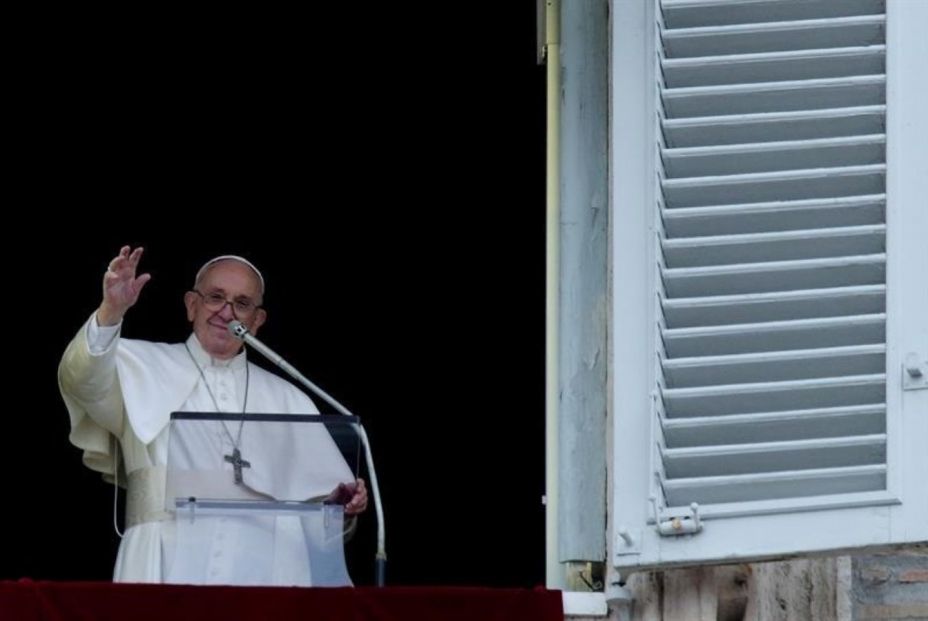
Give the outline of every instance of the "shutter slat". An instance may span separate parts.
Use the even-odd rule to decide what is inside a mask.
[[[880,134],[885,132],[885,105],[874,105],[818,110],[807,110],[668,119],[663,122],[663,133],[667,147],[674,148],[714,145],[839,137]]]
[[[879,194],[865,196],[716,206],[668,209],[660,210],[666,234],[672,238],[762,232],[768,232],[879,224],[885,221],[885,195]]]
[[[884,133],[886,128],[884,121],[887,106],[878,105],[844,108],[829,108],[822,110],[793,110],[786,112],[763,112],[752,114],[733,114],[707,117],[703,116],[665,120],[663,127],[664,139],[668,147],[676,148],[700,146],[824,138],[836,138],[844,136],[859,136]]]
[[[685,268],[670,268],[663,271],[663,283],[667,297],[691,297],[701,295],[714,296],[818,288],[879,284],[885,282],[885,253],[860,256],[779,261]]]
[[[824,378],[877,373],[885,368],[885,344],[873,344],[796,350],[755,352],[744,354],[705,355],[693,357],[666,359],[662,363],[666,385],[671,388],[763,382],[777,382],[813,378]]]
[[[886,468],[884,464],[837,468],[709,477],[676,479],[665,481],[663,487],[669,504],[673,506],[685,506],[692,502],[707,503],[730,503],[793,497],[803,497],[873,491],[885,489]]]
[[[880,45],[845,48],[736,54],[717,56],[703,56],[679,59],[667,59],[661,65],[666,88],[808,80],[816,79],[880,74],[885,72],[885,46]]]
[[[670,328],[745,323],[752,321],[773,321],[821,317],[833,317],[879,313],[885,309],[885,284],[762,293],[668,299],[663,299],[662,303],[665,325]]]
[[[667,476],[673,478],[684,478],[747,474],[780,471],[789,463],[791,470],[799,470],[881,464],[886,460],[886,434],[798,440],[664,449],[662,455]]]
[[[725,384],[680,388],[663,388],[661,394],[665,411],[669,417],[687,417],[783,411],[807,408],[824,408],[880,402],[885,401],[885,373],[857,376],[831,377],[774,382],[769,381],[739,384]]]
[[[846,435],[869,435],[885,432],[885,403],[863,405],[744,414],[666,419],[662,421],[665,445],[670,448],[710,445],[741,444],[762,438],[769,441],[838,437]]]
[[[885,252],[885,224],[798,231],[783,231],[666,239],[661,243],[667,267],[686,266],[692,267],[752,262],[761,262],[874,254]]]
[[[882,193],[885,187],[885,164],[803,170],[777,171],[766,173],[664,179],[661,183],[664,204],[669,208],[699,207],[732,204],[765,202],[777,200],[787,201],[846,197]]]
[[[885,13],[885,5],[883,0],[843,0],[832,2],[820,2],[805,0],[769,0],[765,1],[751,0],[661,0],[661,10],[665,28],[675,28],[698,27],[771,22],[776,21],[793,21],[834,18],[863,15],[876,15]]]
[[[883,343],[885,339],[885,313],[871,315],[818,318],[760,323],[719,325],[687,328],[667,329],[662,332],[666,355],[671,358],[782,350],[797,350],[803,347],[820,348],[865,344]]]
[[[704,86],[664,89],[661,94],[665,118],[678,118],[822,109],[878,105],[885,105],[885,74],[864,76],[829,78],[783,82],[775,82],[712,86]]]
[[[790,49],[794,50],[824,47],[849,47],[885,40],[885,15],[865,15],[848,17],[720,26],[669,29],[665,30],[662,37],[665,53],[677,59],[708,54],[739,54]]]
[[[767,142],[732,145],[720,145],[663,149],[661,153],[664,163],[664,170],[666,178],[741,174],[759,172],[830,167],[846,167],[882,163],[885,159],[885,134],[805,140]]]

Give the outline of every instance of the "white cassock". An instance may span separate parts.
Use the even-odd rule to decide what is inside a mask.
[[[179,528],[173,513],[165,510],[165,477],[168,454],[170,413],[180,411],[242,413],[246,384],[248,413],[315,414],[319,410],[303,392],[282,379],[246,361],[244,353],[226,362],[209,357],[192,333],[186,344],[167,344],[118,338],[118,328],[100,328],[93,315],[68,346],[59,368],[59,385],[71,419],[70,442],[82,450],[84,464],[111,480],[119,467],[119,483],[127,483],[126,532],[121,542],[113,577],[120,582],[176,582],[206,584],[318,585],[308,552],[310,536],[298,518],[283,518],[255,520],[230,517],[197,518],[194,528]],[[305,500],[326,496],[341,482],[353,482],[354,475],[329,435],[318,425],[290,425],[302,430],[271,446],[264,441],[281,432],[254,423],[244,422],[239,440],[239,421],[186,421],[186,444],[182,452],[173,447],[171,468],[224,471],[232,482],[233,466],[223,458],[232,452],[234,441],[251,467],[243,469],[244,487],[273,500]],[[117,465],[114,437],[120,445]]]

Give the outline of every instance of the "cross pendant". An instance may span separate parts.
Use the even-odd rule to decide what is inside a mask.
[[[224,460],[232,464],[234,469],[234,480],[236,484],[243,484],[242,471],[243,468],[250,468],[251,466],[250,462],[243,460],[239,449],[236,446],[233,450],[231,455],[225,455]]]

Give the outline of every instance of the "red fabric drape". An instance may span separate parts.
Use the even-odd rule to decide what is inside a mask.
[[[219,620],[223,621],[307,619],[370,620],[509,621],[519,619],[547,621],[563,620],[561,592],[544,590],[437,587],[337,588],[219,587],[63,582],[24,581],[0,583],[0,620],[33,621],[109,620],[156,621],[187,619]]]

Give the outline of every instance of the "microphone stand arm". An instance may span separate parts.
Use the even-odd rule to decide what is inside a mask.
[[[231,321],[228,328],[232,334],[256,350],[309,390],[327,402],[341,414],[348,416],[354,416],[348,409],[307,378],[279,355],[251,334],[244,325],[237,321]],[[384,586],[386,562],[385,541],[385,530],[382,505],[379,486],[369,441],[365,430],[361,424],[355,422],[353,425],[361,440],[365,453],[365,459],[371,479],[371,490],[373,494],[377,524],[376,581],[377,586]]]

